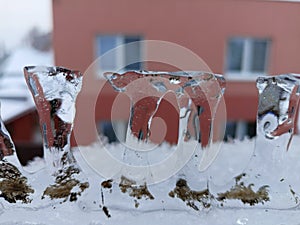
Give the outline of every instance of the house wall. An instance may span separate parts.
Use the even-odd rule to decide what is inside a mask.
[[[21,116],[23,117],[21,117],[16,119],[6,125],[8,130],[9,131],[11,136],[14,141],[15,142],[19,143],[24,142],[28,142],[29,140],[33,140],[34,132],[34,124],[37,119],[36,116],[38,115],[34,112]]]
[[[42,135],[38,133],[39,119],[36,111],[33,111],[26,114],[7,123],[6,126],[7,130],[8,130],[15,145],[18,157],[22,165],[26,165],[27,162],[34,159],[34,157],[40,156],[41,157],[43,156]],[[40,135],[40,137],[36,137],[36,135]]]
[[[140,34],[146,39],[170,41],[190,49],[203,59],[214,73],[224,73],[226,45],[228,38],[235,36],[269,38],[271,42],[268,71],[269,74],[278,74],[291,72],[300,73],[300,55],[300,31],[298,24],[300,24],[300,4],[291,2],[247,0],[240,1],[234,0],[166,0],[162,1],[130,0],[126,1],[118,0],[74,0],[70,1],[62,0],[53,0],[53,20],[54,24],[53,39],[56,64],[75,69],[86,71],[95,58],[95,35],[100,34]],[[240,120],[255,121],[257,106],[257,92],[254,80],[230,80],[230,77],[226,77],[228,81],[225,95],[227,116],[229,120]],[[84,88],[88,89],[79,96],[78,101],[88,107],[95,107],[93,116],[99,119],[107,119],[110,115],[110,107],[113,100],[116,95],[111,88],[106,87],[101,98],[96,106],[88,101],[95,101],[94,95],[98,95],[99,88],[104,84],[86,76],[96,76],[86,72]],[[78,108],[76,123],[77,128],[85,131],[94,130],[94,125],[90,122],[86,122],[86,118],[92,116],[91,112],[86,112]],[[77,140],[83,144],[89,143],[95,139],[93,132],[82,132]],[[172,124],[173,118],[169,116],[166,122]],[[174,131],[170,131],[170,136],[174,135]]]
[[[131,0],[127,1],[115,0],[92,0],[88,2],[81,0],[68,1],[64,0],[53,0],[54,36],[55,62],[60,65],[85,71],[94,59],[94,39],[96,34],[107,33],[141,34],[147,39],[162,40],[174,42],[190,49],[202,57],[214,72],[223,73],[226,41],[231,36],[247,36],[271,38],[272,44],[269,73],[299,72],[299,56],[300,46],[299,42],[300,32],[296,25],[300,23],[300,4],[289,2],[256,1],[248,0],[239,1],[233,0],[203,0],[199,1],[193,0],[186,1],[178,0],[151,1],[145,0]]]

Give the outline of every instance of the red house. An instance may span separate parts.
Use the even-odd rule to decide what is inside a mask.
[[[124,130],[124,123],[128,118],[128,99],[124,98],[119,102],[117,110],[112,110],[112,105],[117,95],[109,85],[104,85],[105,80],[101,78],[101,73],[108,70],[115,71],[129,59],[142,62],[126,66],[122,69],[171,70],[179,70],[176,67],[157,62],[143,62],[151,57],[153,50],[150,45],[141,43],[132,48],[119,48],[109,59],[94,61],[110,50],[120,45],[137,41],[157,40],[169,42],[190,50],[202,59],[214,73],[224,74],[227,81],[225,95],[228,133],[239,137],[254,134],[257,106],[257,94],[255,79],[260,75],[290,73],[300,73],[300,40],[300,30],[298,25],[300,21],[300,3],[284,1],[222,0],[209,0],[189,1],[173,0],[157,1],[135,0],[124,1],[120,0],[75,0],[71,1],[61,0],[53,0],[53,43],[55,55],[55,64],[85,72],[83,90],[78,98],[77,116],[75,126],[75,137],[78,144],[88,144],[95,140],[97,132],[110,120],[112,111],[115,119],[122,122],[115,123]],[[166,104],[161,106],[157,114],[166,122],[167,130],[166,139],[172,141],[176,132],[176,110]],[[162,53],[177,58],[172,52],[160,51]],[[185,57],[178,55],[178,61],[184,61]],[[192,67],[185,69],[196,69]]]

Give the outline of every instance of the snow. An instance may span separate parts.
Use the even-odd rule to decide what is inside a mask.
[[[5,65],[3,71],[4,74],[22,74],[23,76],[23,70],[24,66],[28,66],[35,65],[33,66],[45,65],[49,65],[49,66],[54,64],[54,60],[53,53],[52,51],[48,52],[44,52],[36,50],[28,46],[24,46],[15,50],[7,60],[6,59]]]
[[[2,117],[4,122],[9,122],[23,115],[28,112],[30,112],[34,110],[34,103],[31,101],[20,101],[8,100],[4,100],[1,98],[0,97],[1,105],[1,111]]]
[[[85,224],[90,225],[146,225],[150,224],[165,225],[180,225],[184,224],[193,225],[219,225],[272,225],[276,224],[295,225],[299,224],[300,217],[299,208],[280,210],[263,208],[259,206],[244,207],[241,203],[240,207],[222,207],[217,204],[213,204],[211,208],[197,211],[187,206],[186,203],[176,198],[170,198],[168,195],[169,191],[174,189],[176,180],[181,177],[185,177],[193,190],[195,184],[194,180],[205,180],[205,172],[201,173],[196,171],[192,161],[185,167],[172,177],[167,180],[157,184],[149,185],[148,188],[155,198],[154,200],[136,199],[131,197],[126,193],[121,192],[118,184],[114,183],[111,191],[104,189],[101,192],[101,182],[107,179],[100,176],[87,164],[81,153],[85,151],[94,152],[104,147],[108,150],[115,151],[121,147],[119,144],[102,145],[98,143],[89,146],[81,146],[73,149],[75,158],[89,180],[90,184],[89,192],[84,193],[76,202],[64,202],[60,204],[57,202],[52,205],[34,208],[28,208],[28,205],[18,205],[8,204],[0,198],[0,225],[57,225],[81,225]],[[209,169],[211,175],[215,176],[214,182],[222,184],[227,181],[229,182],[232,178],[241,173],[250,160],[255,146],[255,140],[246,140],[242,141],[235,141],[231,143],[223,143],[219,154]],[[299,145],[300,143],[300,136],[295,136],[290,149],[288,152],[293,160],[291,164],[294,168],[291,174],[297,173],[299,168],[298,157],[300,153]],[[99,205],[104,205],[108,207],[110,218],[106,216]],[[39,180],[34,180],[42,185],[46,182],[43,178],[43,170],[40,171]],[[167,152],[167,145],[163,145],[160,150]],[[139,207],[135,209],[135,200],[139,201]],[[300,180],[296,176],[295,181],[299,186]],[[101,163],[101,159],[97,160]]]
[[[9,57],[4,63],[1,68],[0,87],[1,116],[4,122],[8,122],[21,116],[28,112],[35,110],[35,105],[23,75],[23,67],[31,65],[53,65],[54,61],[52,52],[41,52],[27,46],[23,46],[13,51]]]
[[[18,76],[11,76],[5,75],[0,78],[0,92],[1,112],[1,116],[4,122],[8,122],[22,115],[27,112],[34,110],[34,103],[26,84],[24,77]]]

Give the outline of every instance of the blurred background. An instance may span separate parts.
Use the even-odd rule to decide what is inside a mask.
[[[225,141],[255,136],[258,95],[255,82],[258,75],[290,73],[300,73],[300,1],[228,0],[166,0],[162,1],[152,0],[32,0],[0,0],[0,89],[1,115],[17,146],[19,152],[26,152],[27,159],[37,154],[42,154],[40,151],[42,143],[37,114],[24,80],[22,68],[26,65],[56,65],[79,70],[83,72],[100,56],[119,45],[144,40],[159,40],[173,42],[191,50],[203,59],[214,73],[224,74],[227,81],[225,96],[227,116]],[[110,142],[124,138],[129,111],[111,123],[111,106],[117,94],[107,84],[98,97],[95,109],[95,122],[98,132],[107,136]],[[138,43],[134,48],[124,49],[111,56],[109,60],[99,60],[95,74],[100,83],[104,82],[99,73],[105,71],[114,71],[129,58],[142,62],[127,66],[124,70],[175,70],[165,65],[142,63],[147,53],[147,46]],[[168,109],[169,106],[163,106],[157,113],[165,122],[167,127],[166,140],[172,143],[176,143],[176,121],[178,120],[177,109]],[[90,129],[81,108],[78,113],[75,126],[80,126],[82,133],[81,144],[89,144],[95,139],[86,132]],[[91,85],[89,92],[79,96],[81,102],[88,102],[92,95],[98,95],[97,85]]]

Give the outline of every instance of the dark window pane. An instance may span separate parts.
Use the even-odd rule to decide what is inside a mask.
[[[253,40],[252,45],[252,54],[250,70],[253,72],[264,72],[266,68],[267,49],[267,41],[265,40]]]
[[[119,141],[118,140],[113,127],[111,121],[100,121],[97,125],[97,129],[98,133],[103,135],[107,137],[108,138],[108,142],[110,143],[115,142]]]
[[[224,141],[226,142],[235,138],[235,134],[237,123],[232,121],[227,121],[226,126],[225,134],[224,137]]]
[[[116,68],[117,58],[117,53],[116,51],[108,52],[113,49],[117,46],[117,36],[113,35],[105,35],[103,36],[99,36],[97,39],[97,56],[103,56],[100,60],[100,68],[103,70],[110,70]]]
[[[242,60],[243,54],[244,40],[240,38],[232,38],[234,39],[230,39],[228,43],[227,58],[227,64],[226,69],[227,67],[227,71],[240,71],[242,67]]]
[[[132,43],[128,45],[126,45],[125,50],[125,69],[128,70],[140,70],[142,66],[141,62],[141,45],[139,41],[141,40],[140,37],[136,36],[126,36],[124,39],[125,44]]]
[[[117,43],[117,36],[113,35],[103,35],[105,36],[101,36],[99,37],[100,47],[100,55],[102,55],[108,51],[116,47]]]

